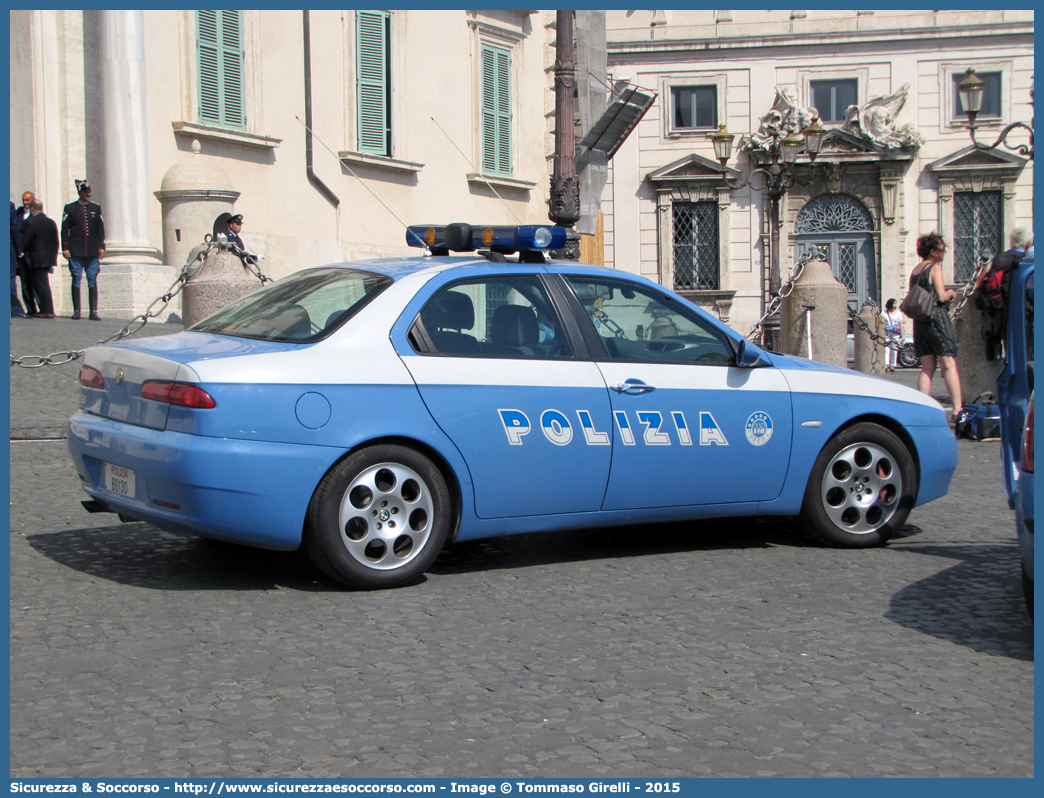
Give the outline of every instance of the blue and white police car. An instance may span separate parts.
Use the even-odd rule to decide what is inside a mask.
[[[649,280],[610,269],[547,259],[545,251],[565,244],[560,227],[412,226],[406,240],[427,248],[416,256],[345,263],[300,271],[230,305],[182,333],[92,347],[82,357],[80,410],[69,421],[69,445],[79,477],[96,510],[101,508],[175,532],[275,549],[305,548],[319,569],[333,579],[356,588],[393,587],[412,581],[426,570],[446,542],[533,531],[727,517],[795,516],[809,533],[831,546],[868,547],[887,542],[915,506],[945,495],[957,462],[956,442],[939,403],[908,388],[848,370],[763,351],[700,309]]]

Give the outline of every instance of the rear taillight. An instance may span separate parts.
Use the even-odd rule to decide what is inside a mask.
[[[141,391],[141,398],[197,409],[208,409],[216,407],[216,401],[205,391],[196,385],[166,381],[158,381],[154,380],[143,383]]]
[[[1020,469],[1025,472],[1029,473],[1033,473],[1034,469],[1034,437],[1033,433],[1034,421],[1034,401],[1031,400],[1028,408],[1022,444],[1022,451],[1020,463]]]
[[[101,373],[95,368],[84,365],[80,367],[79,376],[79,381],[84,387],[101,389],[105,388],[104,380]]]

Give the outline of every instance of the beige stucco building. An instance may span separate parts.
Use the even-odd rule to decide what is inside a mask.
[[[761,130],[770,109],[816,106],[828,134],[814,166],[802,151],[794,171],[795,183],[780,202],[781,273],[785,281],[796,256],[807,247],[819,248],[848,287],[851,306],[904,295],[918,235],[938,229],[952,245],[946,265],[949,280],[962,279],[984,246],[1005,246],[1014,226],[1032,226],[1033,160],[1006,149],[974,152],[964,116],[956,107],[955,81],[971,66],[986,80],[989,106],[982,109],[979,141],[991,144],[1007,123],[1032,120],[1033,11],[607,11],[608,66],[612,78],[659,92],[657,102],[611,162],[610,179],[603,196],[606,264],[654,278],[720,315],[745,333],[760,316],[764,303],[769,235],[768,203],[763,193],[750,187],[734,190],[722,179],[709,136],[722,123],[738,137],[730,165],[740,182],[750,171],[752,153],[742,146]],[[1028,144],[1028,136],[1017,131],[1010,140]]]
[[[101,309],[113,316],[140,313],[170,285],[219,212],[243,213],[245,243],[264,257],[263,271],[276,278],[315,264],[405,252],[405,224],[546,222],[553,142],[555,11],[11,11],[11,198],[33,189],[54,219],[75,196],[74,179],[87,177],[105,211],[109,248],[101,276]],[[1033,11],[612,11],[604,12],[609,83],[619,92],[639,86],[657,99],[612,158],[601,202],[603,238],[585,249],[591,260],[648,276],[681,292],[745,333],[763,312],[768,283],[769,203],[754,187],[735,190],[724,180],[709,137],[721,123],[738,136],[728,174],[742,182],[758,152],[749,149],[773,106],[799,117],[814,105],[828,132],[815,164],[802,153],[780,211],[781,270],[785,278],[796,255],[810,246],[821,250],[849,289],[851,304],[903,295],[918,233],[939,229],[951,242],[949,277],[959,280],[984,246],[1002,246],[1015,225],[1032,225],[1033,160],[1006,149],[975,151],[956,105],[954,78],[973,65],[988,84],[979,139],[991,143],[1004,124],[1032,119]],[[51,278],[58,311],[69,308],[67,270]],[[587,80],[599,65],[581,60],[579,106],[601,79]],[[594,25],[589,17],[577,29],[582,36]]]
[[[232,210],[245,216],[244,241],[265,258],[261,267],[275,279],[309,265],[405,252],[405,223],[546,223],[551,128],[554,13],[533,11],[234,11],[11,11],[11,197],[18,205],[23,190],[35,191],[51,218],[60,219],[63,205],[76,199],[74,179],[87,177],[105,214],[109,248],[100,279],[102,315],[139,313],[171,284],[192,247],[201,242],[218,213]],[[58,311],[69,308],[67,270],[59,268],[51,281]]]

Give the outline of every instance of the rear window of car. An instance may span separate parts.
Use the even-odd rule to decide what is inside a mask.
[[[296,273],[230,304],[190,328],[194,331],[281,342],[308,343],[320,340],[342,325],[390,284],[392,278],[358,270],[325,268]]]

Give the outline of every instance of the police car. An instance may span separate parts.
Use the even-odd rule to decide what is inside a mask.
[[[905,521],[913,507],[945,495],[957,461],[956,443],[939,403],[906,387],[841,368],[763,351],[694,305],[649,280],[610,269],[548,259],[546,252],[566,242],[561,227],[409,227],[407,243],[426,248],[416,256],[345,263],[300,271],[230,305],[183,333],[92,347],[82,357],[80,410],[69,421],[69,445],[90,509],[111,511],[175,532],[275,549],[305,548],[318,567],[333,579],[360,589],[403,585],[426,570],[446,542],[525,532],[735,516],[796,516],[807,531],[830,546],[865,547],[884,544]]]

